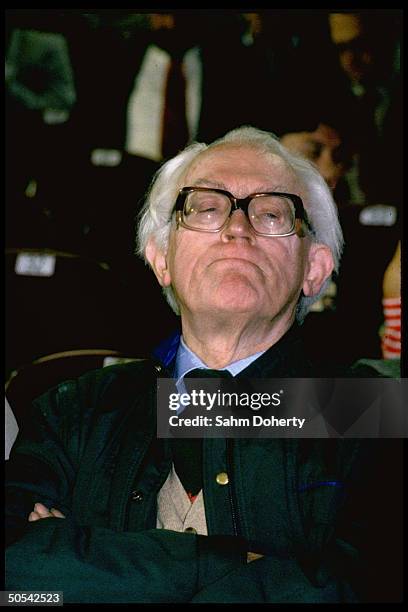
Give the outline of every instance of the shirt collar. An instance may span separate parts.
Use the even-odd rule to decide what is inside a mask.
[[[176,357],[176,361],[174,375],[177,385],[186,374],[190,371],[197,368],[209,368],[185,343],[181,335],[179,345]],[[224,369],[228,370],[233,376],[235,376],[247,367],[261,355],[266,351],[260,351],[250,356],[227,365]]]

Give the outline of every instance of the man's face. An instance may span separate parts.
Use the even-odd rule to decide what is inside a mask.
[[[156,272],[162,285],[167,286],[171,284],[183,314],[201,315],[205,317],[223,314],[248,314],[249,317],[270,320],[280,316],[291,321],[302,287],[306,294],[311,291],[311,284],[306,279],[310,273],[310,241],[295,235],[284,237],[267,237],[255,235],[243,210],[233,212],[226,227],[220,233],[206,233],[194,231],[181,227],[172,229],[163,273]],[[289,192],[302,196],[302,189],[291,169],[277,156],[263,154],[246,146],[223,144],[201,154],[192,165],[184,178],[182,186],[202,186],[220,188],[230,191],[236,197],[243,198],[254,192],[274,191]]]
[[[281,141],[290,151],[301,154],[315,164],[326,181],[331,190],[334,191],[339,180],[346,172],[348,165],[345,161],[339,159],[339,153],[342,142],[338,132],[334,129],[324,124],[320,124],[314,132],[298,132],[288,133],[281,137]]]

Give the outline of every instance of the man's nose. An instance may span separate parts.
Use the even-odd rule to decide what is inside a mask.
[[[224,241],[228,241],[239,238],[248,240],[252,243],[255,239],[255,234],[247,216],[242,210],[238,209],[233,212],[229,218],[226,226],[222,232],[222,238]]]

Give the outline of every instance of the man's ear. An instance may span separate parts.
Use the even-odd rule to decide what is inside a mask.
[[[162,287],[166,287],[170,286],[171,282],[170,272],[167,267],[167,261],[166,256],[157,246],[154,240],[150,238],[147,244],[146,251],[146,257],[156,276],[159,282]]]
[[[318,294],[324,282],[332,273],[334,266],[334,262],[331,250],[327,245],[322,244],[312,243],[309,250],[308,257],[308,264],[306,269],[303,287],[303,292],[305,296],[312,296]]]

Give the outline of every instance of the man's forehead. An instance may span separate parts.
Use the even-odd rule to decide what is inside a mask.
[[[287,162],[277,154],[264,151],[249,145],[240,145],[225,143],[209,149],[201,153],[193,162],[185,174],[185,181],[190,184],[196,182],[202,183],[205,179],[226,172],[226,176],[235,174],[244,177],[264,175],[266,181],[269,176],[271,181],[297,182],[296,174]]]

